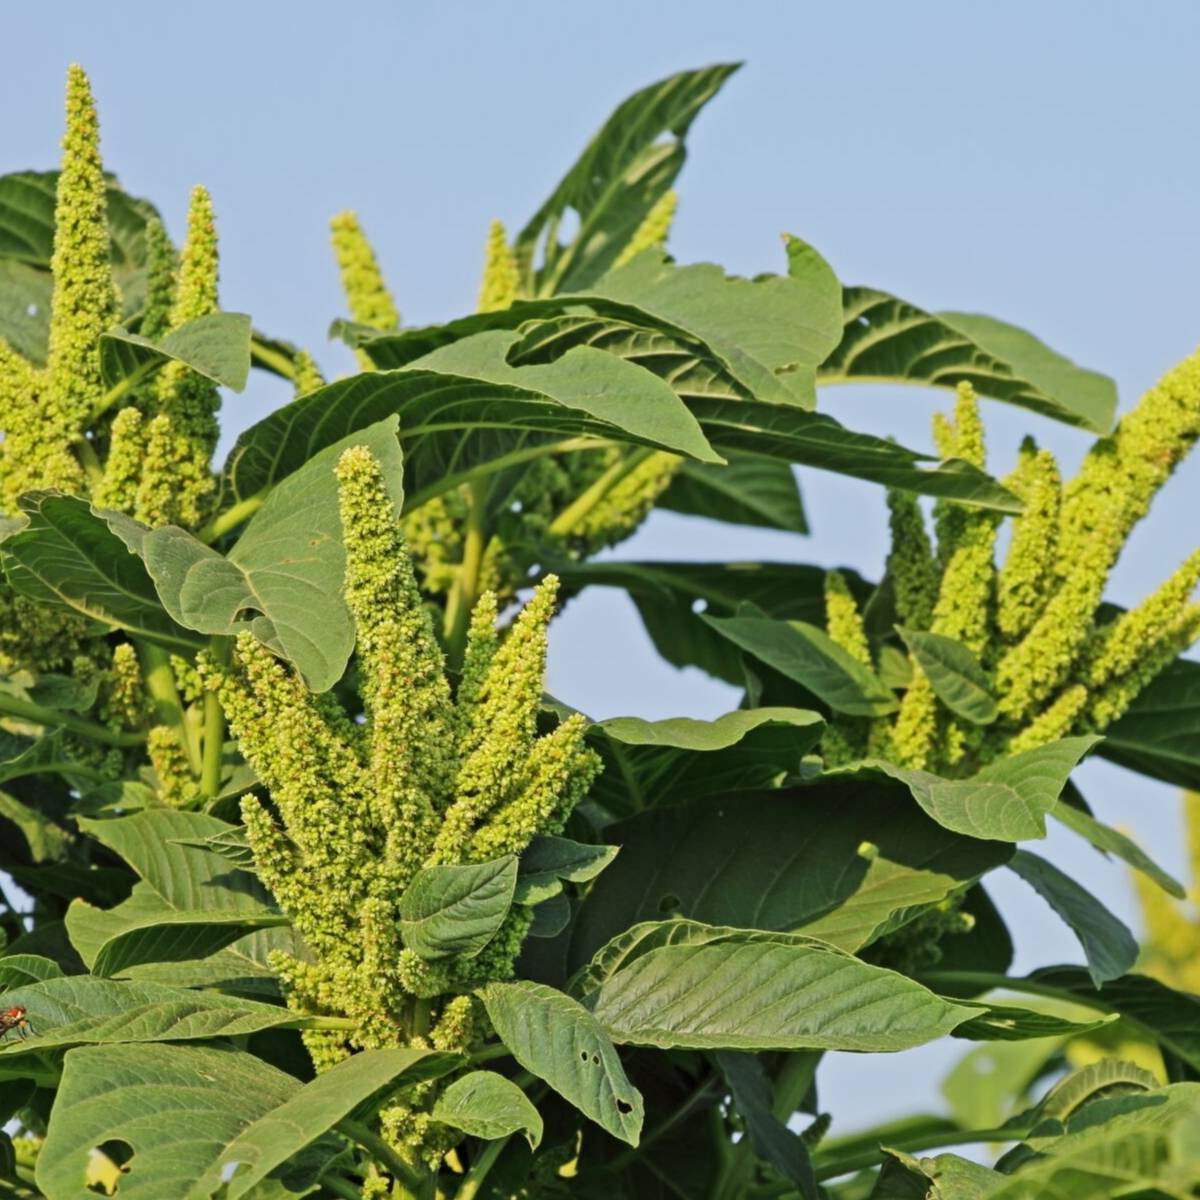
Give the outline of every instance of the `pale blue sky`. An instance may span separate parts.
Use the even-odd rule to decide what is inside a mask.
[[[984,312],[1023,324],[1062,352],[1116,377],[1124,407],[1200,340],[1200,70],[1200,7],[1189,0],[1019,0],[896,4],[609,0],[604,3],[420,3],[211,0],[206,5],[72,2],[6,6],[0,171],[54,165],[66,64],[79,60],[91,74],[101,108],[105,161],[131,191],[153,198],[178,236],[190,185],[203,181],[213,192],[222,237],[224,306],[251,313],[260,327],[308,345],[331,372],[347,369],[345,352],[324,342],[329,319],[342,311],[325,229],[334,210],[355,207],[371,233],[408,322],[452,317],[472,306],[488,219],[521,225],[611,108],[630,91],[676,69],[736,58],[747,64],[694,127],[671,250],[682,260],[712,259],[741,274],[781,267],[778,233],[788,229],[820,247],[846,282],[874,284],[930,307]],[[555,628],[551,688],[592,715],[714,715],[737,703],[731,689],[657,663],[629,602],[601,590],[574,602]],[[863,484],[806,471],[801,481],[815,535],[805,540],[657,514],[622,557],[779,558],[853,566],[876,577],[886,545],[882,492]],[[843,1056],[821,1075],[827,1105],[865,1121],[933,1098],[932,1081],[962,1046],[955,1042],[890,1061]],[[1196,546],[1200,459],[1182,470],[1119,564],[1111,597],[1132,602]],[[1169,869],[1182,866],[1174,792],[1098,763],[1081,772],[1086,793],[1104,819],[1130,826]],[[936,397],[914,389],[857,388],[826,393],[821,405],[848,423],[924,447]],[[994,890],[1020,931],[1019,968],[1080,957],[1073,939],[1014,878]],[[1085,436],[989,403],[995,471],[1006,470],[1022,432],[1032,431],[1073,466],[1088,444]],[[1055,835],[1043,849],[1130,919],[1126,878],[1075,839]],[[226,399],[227,437],[287,397],[286,390],[257,378],[246,395]]]

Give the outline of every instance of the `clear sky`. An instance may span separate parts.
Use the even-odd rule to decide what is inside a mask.
[[[715,260],[738,274],[782,268],[779,232],[792,231],[821,248],[845,282],[877,285],[929,307],[983,312],[1022,324],[1065,354],[1116,377],[1124,407],[1200,340],[1200,69],[1200,7],[1191,0],[988,0],[860,4],[706,0],[441,2],[212,0],[205,4],[61,2],[4,6],[0,171],[55,165],[65,66],[79,60],[91,74],[101,110],[105,161],[129,190],[155,200],[178,237],[191,184],[203,181],[213,192],[222,240],[223,306],[252,313],[259,327],[309,346],[330,372],[350,369],[347,354],[324,340],[329,320],[342,312],[326,223],[337,209],[356,208],[372,236],[408,323],[447,319],[472,307],[488,219],[521,225],[599,124],[625,94],[674,70],[721,60],[747,62],[693,128],[671,251],[682,261]],[[629,602],[600,590],[573,602],[556,627],[549,684],[559,696],[594,715],[713,716],[737,704],[731,688],[658,663]],[[618,555],[643,558],[780,558],[854,567],[875,578],[886,550],[882,491],[868,485],[805,470],[801,482],[814,532],[807,540],[659,514]],[[821,1076],[826,1105],[861,1122],[936,1100],[936,1077],[964,1045],[954,1042],[891,1060],[837,1055]],[[1110,598],[1128,604],[1146,593],[1200,541],[1200,457],[1180,471],[1117,567]],[[1183,867],[1174,792],[1098,763],[1080,772],[1085,791],[1103,819],[1129,826],[1169,870]],[[862,386],[825,393],[821,406],[847,423],[924,448],[937,394]],[[1014,877],[994,890],[1020,932],[1018,969],[1081,956],[1071,936]],[[1007,470],[1021,435],[1029,430],[1074,468],[1088,437],[989,402],[995,472]],[[1057,835],[1040,848],[1133,921],[1126,877],[1077,840]],[[286,389],[258,378],[245,395],[226,398],[226,439],[288,397]]]

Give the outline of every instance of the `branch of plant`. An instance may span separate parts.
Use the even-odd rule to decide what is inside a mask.
[[[564,536],[574,532],[583,520],[606,498],[613,488],[630,474],[655,451],[648,448],[637,447],[624,454],[555,517],[549,527],[549,532],[553,535]]]
[[[133,371],[115,384],[102,396],[91,412],[88,424],[93,425],[122,399],[136,388],[163,365],[164,360],[152,359],[141,364]]]
[[[347,1118],[338,1123],[337,1129],[369,1153],[404,1187],[417,1195],[424,1186],[424,1178],[407,1163],[378,1135],[362,1123]]]
[[[106,726],[75,714],[53,709],[0,692],[0,714],[11,716],[42,726],[61,728],[106,745],[121,747],[129,747],[143,744],[147,738],[145,732],[118,732]]]
[[[289,380],[294,380],[296,376],[296,367],[290,356],[284,354],[267,345],[256,338],[252,338],[250,347],[251,355],[251,363]]]
[[[207,799],[215,798],[220,790],[222,759],[226,726],[224,711],[217,693],[209,689],[204,696],[204,717],[200,782],[200,794]],[[228,637],[214,637],[210,642],[210,654],[221,666],[228,662],[232,643]]]
[[[454,1196],[454,1200],[475,1200],[490,1171],[509,1140],[507,1136],[490,1142],[468,1170]]]
[[[139,642],[138,648],[141,659],[146,688],[154,706],[156,722],[174,728],[187,757],[193,775],[199,779],[202,766],[200,749],[187,723],[168,652],[153,643]]]
[[[461,664],[465,648],[471,614],[479,595],[479,584],[487,538],[486,523],[488,501],[491,489],[487,481],[467,485],[468,511],[463,547],[463,558],[447,599],[444,621],[444,633],[449,663],[455,669]]]

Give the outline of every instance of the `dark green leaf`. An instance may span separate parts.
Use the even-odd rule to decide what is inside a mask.
[[[1200,789],[1200,663],[1178,658],[1139,695],[1125,715],[1109,728],[1098,752],[1107,758],[1130,769],[1177,786]]]
[[[794,471],[789,463],[760,458],[729,454],[727,465],[721,466],[684,460],[670,485],[656,503],[659,508],[688,515],[699,516],[734,524],[776,529],[803,534],[809,531]]]
[[[535,1151],[541,1140],[543,1131],[542,1119],[523,1091],[512,1081],[494,1072],[475,1071],[456,1079],[439,1097],[432,1112],[435,1120],[474,1136],[486,1139],[502,1138],[518,1132],[523,1133],[531,1148]]]
[[[537,904],[561,894],[563,882],[585,883],[593,879],[613,861],[620,848],[616,846],[587,844],[552,835],[536,836],[519,858],[517,878],[513,901],[520,904]]]
[[[400,930],[405,946],[423,958],[433,960],[450,956],[470,957],[478,954],[493,938],[503,923],[513,902],[517,878],[517,858],[512,855],[478,864],[432,866],[420,870],[400,899]]]
[[[998,712],[990,681],[976,658],[967,647],[957,640],[937,634],[897,627],[900,636],[928,679],[935,693],[951,712],[974,724],[985,725],[995,720]]]
[[[12,989],[32,983],[61,977],[63,973],[60,966],[51,959],[33,954],[10,954],[0,958],[0,992],[7,993]]]

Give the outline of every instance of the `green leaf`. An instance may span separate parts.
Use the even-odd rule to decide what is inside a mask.
[[[726,465],[721,466],[684,460],[671,483],[657,501],[657,508],[742,525],[781,530],[803,534],[809,531],[794,470],[787,462],[730,454]]]
[[[1057,1082],[1038,1105],[1038,1115],[1061,1120],[1067,1120],[1085,1104],[1097,1098],[1132,1092],[1146,1092],[1156,1090],[1159,1082],[1153,1074],[1130,1062],[1112,1059],[1102,1059],[1072,1072]]]
[[[953,1036],[970,1040],[992,1042],[1039,1040],[1049,1037],[1075,1037],[1093,1032],[1115,1022],[1118,1018],[1115,1013],[1091,1020],[1074,1020],[1041,1011],[1007,1005],[988,1005],[984,1011],[977,1013],[954,1030]]]
[[[651,721],[633,717],[611,718],[590,728],[589,739],[606,766],[588,795],[614,813],[627,816],[646,807],[664,806],[683,798],[694,799],[707,794],[768,786],[800,768],[801,757],[817,742],[825,726],[820,714],[793,708],[738,709],[708,722],[685,717]]]
[[[107,627],[119,629],[189,656],[205,641],[176,623],[164,609],[143,563],[132,553],[117,531],[137,524],[123,515],[96,509],[85,500],[55,492],[30,492],[21,498],[22,526],[0,542],[0,556],[9,582],[16,591],[49,607],[81,614]]]
[[[541,1141],[543,1130],[543,1120],[523,1091],[514,1082],[494,1072],[475,1071],[456,1079],[438,1098],[432,1113],[434,1119],[473,1136],[491,1140],[505,1137],[518,1132],[523,1133],[532,1150],[536,1150]]]
[[[773,941],[755,938],[659,947],[639,956],[602,983],[593,997],[592,1011],[617,1042],[666,1048],[719,1049],[830,1049],[880,1052],[909,1048],[943,1036],[979,1010],[944,1000],[903,975],[864,963],[847,953],[802,939],[794,943],[782,934]]]
[[[431,866],[419,871],[401,898],[399,906],[401,935],[405,946],[424,959],[433,960],[451,956],[473,957],[483,950],[499,930],[513,903],[517,878],[517,858],[511,855],[479,864]]]
[[[294,1092],[287,1100],[259,1116],[240,1133],[184,1196],[186,1200],[211,1200],[231,1167],[241,1165],[228,1184],[227,1200],[239,1200],[294,1155],[334,1128],[356,1108],[385,1089],[400,1088],[444,1075],[462,1061],[457,1056],[410,1048],[368,1050],[344,1060]]]
[[[1128,928],[1088,891],[1045,859],[1024,850],[1018,850],[1006,865],[1039,893],[1078,937],[1087,957],[1089,973],[1097,986],[1120,977],[1132,968],[1138,956],[1138,945]]]
[[[250,1124],[288,1101],[302,1087],[297,1080],[249,1054],[228,1048],[151,1044],[78,1047],[66,1052],[61,1083],[37,1163],[36,1180],[47,1200],[79,1200],[88,1195],[82,1184],[91,1149],[115,1138],[129,1145],[134,1154],[120,1184],[121,1200],[162,1200],[166,1197],[183,1197],[223,1156],[227,1148]]]
[[[44,366],[47,348],[49,315],[53,285],[50,274],[21,262],[8,259],[0,259],[0,336],[17,352],[36,365]]]
[[[1025,1102],[1029,1092],[1065,1039],[1049,1038],[984,1044],[965,1054],[942,1081],[941,1090],[953,1118],[964,1128],[995,1128]]]
[[[979,393],[1103,435],[1111,429],[1116,406],[1116,386],[1108,377],[1080,368],[1020,328],[987,317],[958,313],[931,314],[897,298],[871,288],[847,288],[843,295],[845,330],[838,348],[823,362],[817,382],[824,384],[851,382],[905,382],[950,387],[965,379]]]
[[[949,832],[921,813],[901,788],[864,780],[824,780],[807,787],[771,793],[747,793],[644,813],[605,831],[623,848],[615,863],[594,883],[575,922],[570,957],[572,969],[585,964],[602,944],[636,923],[675,915],[714,925],[805,933],[855,951],[929,904],[939,902],[1011,857],[1011,846],[965,838]]]
[[[1123,717],[1107,729],[1098,753],[1122,766],[1168,783],[1187,788],[1200,789],[1200,663],[1179,658],[1159,675],[1137,698]]]
[[[858,716],[883,715],[896,710],[896,697],[873,671],[859,662],[818,627],[803,621],[784,622],[757,615],[740,615],[730,618],[709,617],[706,613],[704,620],[711,628],[749,654],[808,689],[837,712]]]
[[[1045,837],[1045,816],[1055,809],[1070,773],[1087,752],[1101,739],[1091,736],[1066,738],[1023,752],[997,759],[969,778],[958,780],[945,779],[927,772],[900,767],[880,759],[865,760],[861,768],[882,773],[907,784],[915,800],[937,822],[947,828],[972,837],[1012,842]]]
[[[35,954],[13,954],[0,957],[0,990],[7,994],[10,990],[32,983],[61,977],[63,973],[59,965],[51,959]]]
[[[174,844],[210,851],[218,855],[233,866],[249,870],[253,869],[254,863],[253,851],[249,843],[244,827],[239,826],[227,832],[223,831],[202,839],[173,839]]]
[[[397,419],[393,416],[349,435],[316,455],[274,489],[225,557],[182,529],[171,526],[142,533],[130,545],[142,555],[164,607],[181,626],[209,635],[231,635],[247,627],[258,639],[295,665],[312,691],[325,691],[340,679],[354,646],[354,625],[341,594],[346,564],[334,465],[342,450],[352,445],[367,445],[380,462],[398,512],[403,503],[403,466],[396,436]]]
[[[100,359],[102,376],[106,385],[111,388],[126,381],[141,379],[168,361],[178,361],[210,380],[238,392],[244,389],[249,374],[251,323],[248,314],[216,312],[186,322],[156,341],[120,328],[108,331],[100,337]]]
[[[934,633],[912,630],[897,626],[898,633],[928,679],[935,693],[951,712],[974,724],[985,725],[994,721],[998,714],[997,704],[987,675],[972,652],[958,640]]]
[[[620,849],[616,846],[587,844],[552,835],[539,835],[533,839],[518,861],[518,872],[513,899],[514,903],[529,905],[539,904],[561,894],[563,882],[583,883],[591,881],[613,861]]]
[[[684,138],[700,109],[714,96],[739,64],[719,64],[672,75],[629,96],[610,116],[554,190],[516,238],[515,247],[523,278],[523,289],[540,295],[587,286],[614,262],[656,202],[671,187],[685,160]],[[569,246],[558,242],[558,227],[569,209],[579,216],[580,230]]]
[[[637,1146],[644,1116],[642,1095],[630,1084],[607,1032],[590,1012],[570,997],[542,984],[520,981],[489,984],[478,992],[500,1039],[523,1067],[540,1078],[583,1113],[621,1141]]]

